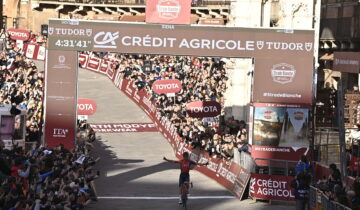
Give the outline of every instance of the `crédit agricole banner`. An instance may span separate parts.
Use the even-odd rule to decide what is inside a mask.
[[[256,102],[293,103],[303,103],[308,104],[312,102],[313,61],[313,52],[314,30],[257,29],[251,28],[219,27],[203,27],[183,25],[137,24],[71,20],[49,20],[49,50],[96,51],[130,53],[180,55],[231,57],[246,57],[255,59],[255,66],[252,101]]]

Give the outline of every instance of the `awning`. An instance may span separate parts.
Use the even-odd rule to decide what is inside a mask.
[[[145,15],[132,16],[128,15],[125,15],[121,17],[120,20],[121,21],[136,22],[145,22]]]
[[[120,15],[116,15],[104,14],[97,14],[93,15],[92,19],[95,20],[100,20],[115,21],[119,21]]]
[[[190,19],[190,24],[196,24],[199,18],[199,16],[195,14],[191,14]]]
[[[225,24],[224,19],[225,18],[203,18],[199,20],[199,24],[206,25],[223,25]]]
[[[352,73],[360,73],[360,52],[334,52],[333,70],[336,71]]]
[[[332,53],[327,53],[323,54],[322,56],[320,56],[319,60],[333,60],[334,58],[334,54]]]

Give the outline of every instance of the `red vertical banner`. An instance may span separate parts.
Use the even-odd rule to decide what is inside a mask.
[[[147,0],[146,7],[146,22],[154,23],[177,24],[190,24],[191,4],[191,0]]]
[[[74,146],[76,123],[77,88],[77,70],[78,62],[77,57],[77,52],[69,51],[63,51],[51,50],[48,54],[46,73],[45,111],[45,142],[49,148],[52,148],[62,144],[68,149],[72,149]]]

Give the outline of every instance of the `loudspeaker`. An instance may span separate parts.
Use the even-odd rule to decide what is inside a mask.
[[[144,66],[145,72],[151,72],[152,70],[152,62],[149,60],[145,60],[144,62]]]
[[[44,36],[48,36],[48,25],[46,24],[42,24],[41,27],[41,34]]]
[[[10,110],[10,114],[12,115],[16,115],[15,116],[21,113],[21,111],[20,110],[15,107],[17,106],[12,106]]]

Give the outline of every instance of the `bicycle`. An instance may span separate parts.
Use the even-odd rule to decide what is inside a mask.
[[[187,210],[187,203],[189,191],[190,185],[192,189],[193,185],[191,181],[189,186],[189,182],[184,182],[181,187],[181,195],[182,205],[185,210]]]

